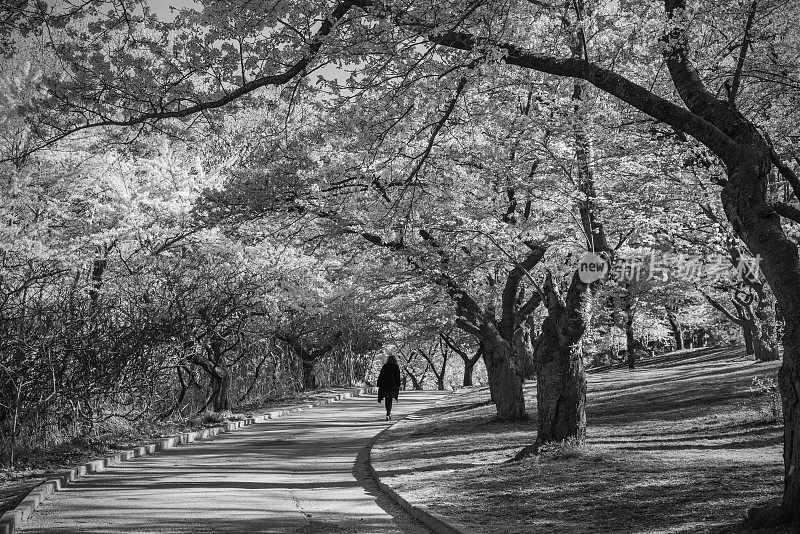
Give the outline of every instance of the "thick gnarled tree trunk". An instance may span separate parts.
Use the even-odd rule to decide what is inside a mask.
[[[476,336],[486,365],[491,397],[497,408],[497,417],[501,420],[527,420],[523,388],[527,354],[522,354],[515,349],[515,333],[541,303],[541,296],[535,292],[527,301],[522,286],[522,279],[542,260],[547,247],[540,243],[526,242],[530,250],[528,256],[516,265],[508,274],[501,298],[502,308],[499,322],[492,307],[481,308],[474,300],[461,290],[451,290],[459,307],[456,325],[463,330]]]
[[[779,374],[779,383],[784,411],[784,499],[779,509],[757,512],[751,516],[756,523],[793,522],[800,520],[800,383],[800,267],[797,246],[784,234],[778,214],[767,202],[766,194],[769,174],[771,170],[772,150],[761,135],[730,103],[719,100],[705,88],[697,72],[688,60],[688,45],[681,25],[667,38],[670,45],[666,54],[667,63],[678,91],[689,109],[721,130],[722,135],[735,144],[736,150],[718,153],[728,168],[728,181],[722,192],[722,202],[728,220],[752,253],[761,259],[762,270],[774,293],[786,321],[784,340],[784,359]],[[666,0],[668,13],[685,8],[685,4],[680,0]]]
[[[796,245],[784,235],[778,215],[767,207],[765,193],[769,169],[769,154],[767,145],[762,141],[754,141],[749,155],[752,159],[745,160],[729,173],[730,181],[723,191],[723,203],[729,220],[752,252],[762,258],[761,266],[765,276],[773,290],[786,322],[783,341],[784,349],[783,362],[778,375],[783,408],[784,428],[784,495],[782,504],[779,510],[756,511],[751,517],[756,523],[769,524],[781,521],[790,522],[800,522],[800,264]],[[754,345],[758,343],[754,334]]]
[[[542,325],[541,332],[534,345],[533,359],[537,382],[537,440],[517,455],[517,460],[537,451],[540,445],[553,441],[574,440],[582,444],[586,436],[586,404],[587,382],[581,347],[581,340],[592,318],[594,294],[602,282],[584,283],[577,270],[573,276],[565,298],[560,295],[550,274],[546,278],[543,291],[548,314]],[[573,129],[577,164],[578,192],[581,196],[578,205],[587,250],[597,254],[610,266],[614,253],[609,247],[595,201],[597,194],[592,164],[593,156],[592,141],[589,131],[591,120],[587,106],[587,85],[580,81],[574,81],[572,98],[575,110]],[[579,28],[572,50],[574,56],[578,57],[585,48],[583,31]]]
[[[762,270],[774,293],[786,322],[783,341],[784,349],[783,361],[778,376],[782,401],[784,424],[784,492],[783,501],[779,509],[756,508],[751,513],[751,521],[761,525],[800,521],[800,264],[797,247],[784,233],[777,213],[766,205],[765,191],[770,167],[769,148],[751,126],[750,135],[754,137],[750,144],[745,145],[747,158],[729,171],[730,180],[723,190],[723,206],[736,231],[754,254],[762,258]],[[754,332],[754,346],[760,342]]]
[[[566,299],[562,299],[553,286],[552,277],[548,276],[544,287],[547,300],[548,316],[543,323],[541,335],[537,340],[534,357],[536,362],[538,417],[537,437],[534,449],[543,443],[573,439],[582,442],[586,435],[586,401],[587,383],[580,342],[591,317],[593,297],[589,286],[581,281],[576,273],[569,288]]]
[[[579,343],[566,347],[560,347],[550,352],[551,359],[541,367],[537,380],[537,396],[539,421],[537,439],[543,442],[560,441],[573,439],[580,443],[584,441],[586,436],[586,405],[587,383],[581,349]]]
[[[582,444],[586,435],[586,404],[587,382],[581,347],[581,340],[592,318],[594,294],[602,282],[584,283],[576,270],[564,299],[558,292],[550,275],[546,278],[543,291],[548,314],[535,345],[533,358],[537,377],[538,428],[536,441],[532,446],[521,451],[518,458],[535,451],[543,443],[573,439]],[[572,100],[574,107],[573,131],[577,166],[577,186],[580,197],[578,207],[587,250],[597,254],[610,266],[613,258],[595,200],[597,196],[593,165],[594,155],[590,131],[591,117],[588,107],[588,84],[577,79],[573,84]],[[580,57],[585,52],[586,42],[582,27],[578,24],[571,47],[573,57]]]
[[[702,141],[726,164],[728,178],[721,195],[724,211],[735,232],[744,242],[752,254],[761,259],[761,268],[775,296],[786,322],[783,363],[779,372],[779,382],[784,412],[784,496],[780,508],[756,513],[751,518],[760,523],[800,521],[800,400],[800,261],[796,244],[785,235],[777,210],[792,212],[769,204],[767,198],[769,176],[774,162],[780,162],[771,147],[755,127],[736,108],[732,101],[722,101],[707,89],[696,69],[689,59],[690,51],[686,30],[686,0],[665,0],[665,7],[673,29],[664,37],[665,47],[664,56],[674,84],[686,107],[717,130],[709,134],[697,132]],[[789,179],[796,197],[800,198],[800,180],[785,169],[781,172]]]
[[[517,354],[514,350],[512,343],[502,338],[496,329],[491,328],[489,331],[485,332],[483,349],[485,355],[491,355],[486,359],[487,367],[491,365],[490,381],[493,385],[492,389],[497,411],[497,418],[501,420],[521,420],[526,418],[524,393],[523,391],[524,369]]]

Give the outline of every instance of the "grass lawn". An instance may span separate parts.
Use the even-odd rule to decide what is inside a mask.
[[[750,505],[781,496],[782,484],[782,425],[761,408],[750,388],[754,377],[776,377],[779,362],[757,363],[744,358],[741,348],[683,350],[647,360],[635,371],[617,367],[589,374],[588,411],[589,438],[587,447],[553,446],[539,457],[516,463],[504,463],[535,438],[535,384],[526,387],[526,406],[534,421],[514,424],[496,422],[486,387],[458,393],[384,432],[373,450],[374,465],[382,480],[400,492],[408,501],[435,511],[466,530],[477,533],[660,533],[751,532],[741,523]]]

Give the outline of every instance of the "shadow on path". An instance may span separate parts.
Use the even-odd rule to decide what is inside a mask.
[[[388,426],[373,398],[357,398],[320,407],[284,418],[254,425],[206,441],[198,442],[120,464],[100,473],[83,477],[46,501],[20,531],[60,534],[202,533],[318,533],[429,534],[427,530],[380,490],[367,466],[368,454],[377,434]],[[414,395],[408,394],[395,412],[398,421],[439,397],[429,391]]]

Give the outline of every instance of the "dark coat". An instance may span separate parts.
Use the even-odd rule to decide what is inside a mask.
[[[397,363],[388,361],[383,366],[381,370],[377,381],[378,389],[378,402],[380,402],[385,398],[391,396],[395,399],[398,398],[401,381],[400,369]]]

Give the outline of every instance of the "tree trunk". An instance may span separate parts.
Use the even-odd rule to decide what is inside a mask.
[[[517,421],[526,419],[523,386],[523,370],[516,356],[511,343],[505,340],[496,332],[486,332],[484,356],[491,354],[486,360],[489,376],[490,388],[496,407],[498,420],[506,421]],[[491,364],[491,371],[488,370]]]
[[[777,347],[772,343],[771,338],[775,336],[775,327],[774,316],[770,322],[769,317],[765,317],[763,322],[759,320],[750,303],[738,299],[734,299],[734,305],[736,308],[745,341],[746,356],[754,356],[755,361],[774,361],[778,359],[779,355]]]
[[[668,312],[667,317],[670,324],[670,328],[675,342],[675,350],[680,350],[684,349],[683,337],[683,333],[682,326],[678,320],[674,312]]]
[[[411,379],[412,383],[412,387],[414,391],[419,391],[423,390],[422,385],[418,378],[405,367],[403,369],[407,377]],[[405,390],[405,385],[404,388]]]
[[[532,326],[532,315],[521,321],[513,333],[512,333],[514,349],[520,360],[523,366],[523,377],[527,379],[535,377],[535,369],[534,354],[531,336]]]
[[[778,347],[772,344],[770,338],[770,334],[764,331],[764,324],[760,321],[756,319],[751,321],[751,333],[753,354],[756,361],[766,362],[773,361],[777,361],[780,357]]]
[[[491,402],[497,404],[496,381],[496,374],[494,370],[494,362],[493,347],[491,343],[485,340],[481,340],[483,358],[487,374],[487,380],[489,388]]]
[[[473,384],[473,373],[477,360],[472,361],[464,360],[464,370],[462,386],[465,387],[471,387]]]
[[[632,311],[628,311],[626,315],[625,327],[627,351],[627,363],[630,370],[635,369],[636,357],[636,343],[633,326],[634,315]]]
[[[470,356],[466,351],[451,338],[449,334],[440,333],[440,337],[450,349],[457,353],[462,360],[464,365],[464,371],[462,385],[464,387],[471,387],[473,384],[473,371],[482,354],[482,350],[480,342],[479,343],[478,350],[474,356]],[[477,339],[481,338],[478,334]]]
[[[222,412],[230,409],[229,391],[230,387],[230,375],[226,368],[218,378],[214,379],[212,382],[214,389],[212,407],[215,412]]]
[[[754,322],[753,336],[757,338],[754,342],[755,358],[759,361],[775,361],[779,359],[775,297],[765,285],[762,274],[757,264],[748,258],[740,249],[734,240],[729,247],[731,262],[738,272],[741,279],[741,288],[747,288],[749,292],[737,289],[734,299],[741,305]]]
[[[602,283],[602,279],[586,284],[576,270],[564,299],[557,290],[550,275],[545,278],[544,291],[548,313],[535,346],[534,361],[537,379],[538,429],[534,450],[541,443],[574,439],[583,444],[586,434],[586,402],[587,382],[581,346],[581,340],[591,321],[593,312],[594,294]],[[594,159],[591,132],[591,116],[588,104],[588,86],[582,81],[574,80],[572,99],[574,108],[573,131],[577,169],[578,208],[588,251],[599,255],[610,269],[614,253],[608,244],[596,201],[598,196],[593,168]],[[575,29],[569,28],[573,36],[570,46],[573,58],[580,58],[585,51],[586,41],[583,28],[578,24]],[[563,18],[564,26],[570,26],[569,19]]]
[[[439,343],[439,350],[442,357],[442,366],[441,371],[437,371],[436,364],[433,358],[434,349],[432,348],[427,352],[421,349],[418,350],[429,366],[435,377],[438,391],[444,391],[445,387],[444,383],[447,367],[447,363],[450,353],[449,354],[450,347],[445,340],[444,336],[440,332]]]
[[[756,359],[763,362],[772,361],[776,361],[780,359],[780,355],[778,347],[776,319],[772,299],[765,297],[760,300],[757,305],[754,314],[759,326],[759,341],[760,349],[756,351]]]
[[[562,299],[553,286],[552,278],[548,275],[545,281],[544,288],[547,298],[548,315],[543,323],[541,332],[536,344],[535,356],[537,375],[538,430],[534,450],[538,444],[575,438],[581,444],[586,437],[586,402],[587,382],[580,341],[591,319],[594,297],[592,287],[581,281],[577,271],[573,277],[566,299]]]
[[[586,437],[586,415],[585,411],[586,401],[587,381],[579,343],[563,346],[555,329],[558,321],[547,317],[542,328],[542,338],[537,347],[537,383],[538,427],[537,442],[543,443],[576,438],[581,443]]]
[[[741,325],[745,346],[747,356],[753,356],[755,352],[753,336],[753,331],[751,322],[746,320],[742,320]]]
[[[695,338],[694,343],[694,347],[704,347],[706,342],[706,337],[707,333],[706,329],[701,327],[695,332],[694,337]]]
[[[221,352],[221,346],[218,344],[211,344],[217,356],[210,373],[212,389],[212,407],[213,411],[218,412],[229,410],[230,406],[229,394],[231,377],[229,371],[225,354]]]
[[[559,294],[550,275],[545,279],[544,289],[548,314],[535,345],[534,361],[537,379],[538,429],[534,448],[541,443],[574,439],[583,444],[586,434],[586,402],[587,382],[581,346],[581,340],[591,321],[593,312],[594,294],[602,284],[601,280],[585,284],[577,270],[573,275],[565,299]],[[614,253],[608,244],[596,201],[598,197],[593,167],[594,161],[590,112],[587,83],[573,79],[572,101],[574,106],[573,131],[577,169],[578,209],[588,251],[600,255],[610,269]],[[579,23],[572,27],[569,19],[564,18],[562,22],[573,35],[570,47],[573,58],[580,58],[585,53],[586,39],[583,28]]]
[[[779,380],[779,387],[781,392],[784,424],[784,460],[785,472],[782,511],[783,518],[788,522],[800,522],[800,369],[797,364],[800,360],[800,321],[796,312],[789,322],[787,313],[786,332],[783,339],[784,349],[783,363],[780,368],[778,376]]]
[[[214,331],[210,343],[204,347],[203,351],[210,355],[213,359],[203,356],[203,353],[196,353],[191,359],[192,362],[200,366],[208,376],[211,389],[211,393],[206,406],[211,406],[213,410],[218,412],[230,409],[229,392],[231,379],[224,347],[224,338]]]
[[[303,386],[304,391],[311,391],[316,389],[316,379],[314,365],[314,360],[309,360],[301,359],[302,376],[302,380]]]
[[[770,166],[769,150],[762,141],[749,148],[749,157],[729,171],[729,182],[723,189],[722,198],[727,217],[752,253],[761,259],[762,270],[776,298],[786,322],[783,341],[784,357],[779,373],[779,386],[782,398],[784,425],[784,495],[780,509],[773,510],[760,519],[762,524],[782,521],[788,523],[800,522],[800,261],[796,244],[785,236],[778,214],[765,205],[765,192]]]

